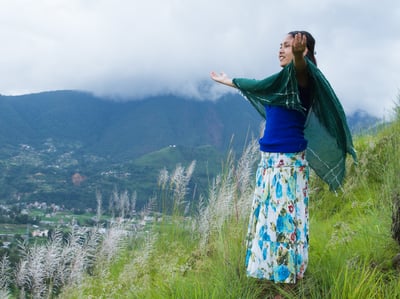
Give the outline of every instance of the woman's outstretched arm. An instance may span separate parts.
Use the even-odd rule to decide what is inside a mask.
[[[292,45],[293,61],[296,72],[296,75],[299,86],[306,87],[308,86],[308,78],[307,65],[306,61],[304,57],[307,53],[307,49],[306,45],[307,45],[306,35],[302,35],[301,33],[297,33],[294,38]]]

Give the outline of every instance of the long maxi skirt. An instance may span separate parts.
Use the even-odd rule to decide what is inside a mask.
[[[309,228],[308,219],[308,189],[309,167],[305,157],[305,152],[295,153],[271,153],[261,152],[261,161],[258,167],[256,177],[256,183],[247,236],[246,269],[248,276],[273,281],[277,283],[296,283],[296,280],[302,278],[308,263],[308,232]]]

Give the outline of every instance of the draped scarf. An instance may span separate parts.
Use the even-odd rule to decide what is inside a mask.
[[[345,177],[346,169],[346,155],[350,154],[355,162],[357,162],[356,152],[354,148],[352,138],[343,108],[333,89],[321,71],[306,56],[307,70],[309,74],[312,100],[312,104],[307,117],[304,134],[308,142],[308,146],[306,150],[307,159],[310,166],[320,178],[328,184],[331,190],[335,190],[342,186]],[[266,118],[265,109],[265,105],[275,105],[297,110],[303,113],[308,113],[302,105],[300,100],[295,68],[292,61],[279,72],[261,80],[242,78],[237,78],[233,79],[233,84],[238,88],[241,93],[255,108],[263,118]]]

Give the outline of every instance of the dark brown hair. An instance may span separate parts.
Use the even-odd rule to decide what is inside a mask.
[[[296,34],[301,33],[301,34],[306,36],[307,42],[306,46],[308,50],[306,55],[316,66],[317,64],[315,56],[315,40],[314,38],[309,32],[305,31],[292,31],[288,33],[294,37],[295,37]]]

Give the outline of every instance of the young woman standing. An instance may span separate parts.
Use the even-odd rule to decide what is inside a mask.
[[[256,175],[256,183],[247,237],[247,246],[246,267],[248,276],[283,283],[293,284],[304,275],[308,262],[309,229],[308,212],[309,194],[308,190],[309,166],[334,190],[342,186],[345,173],[345,157],[348,152],[356,159],[351,137],[342,107],[329,83],[317,67],[314,55],[315,41],[311,34],[305,31],[292,31],[284,37],[279,50],[279,61],[283,71],[261,80],[239,78],[231,79],[224,73],[211,72],[211,78],[215,81],[238,89],[266,120],[264,134],[259,141],[261,156]]]

